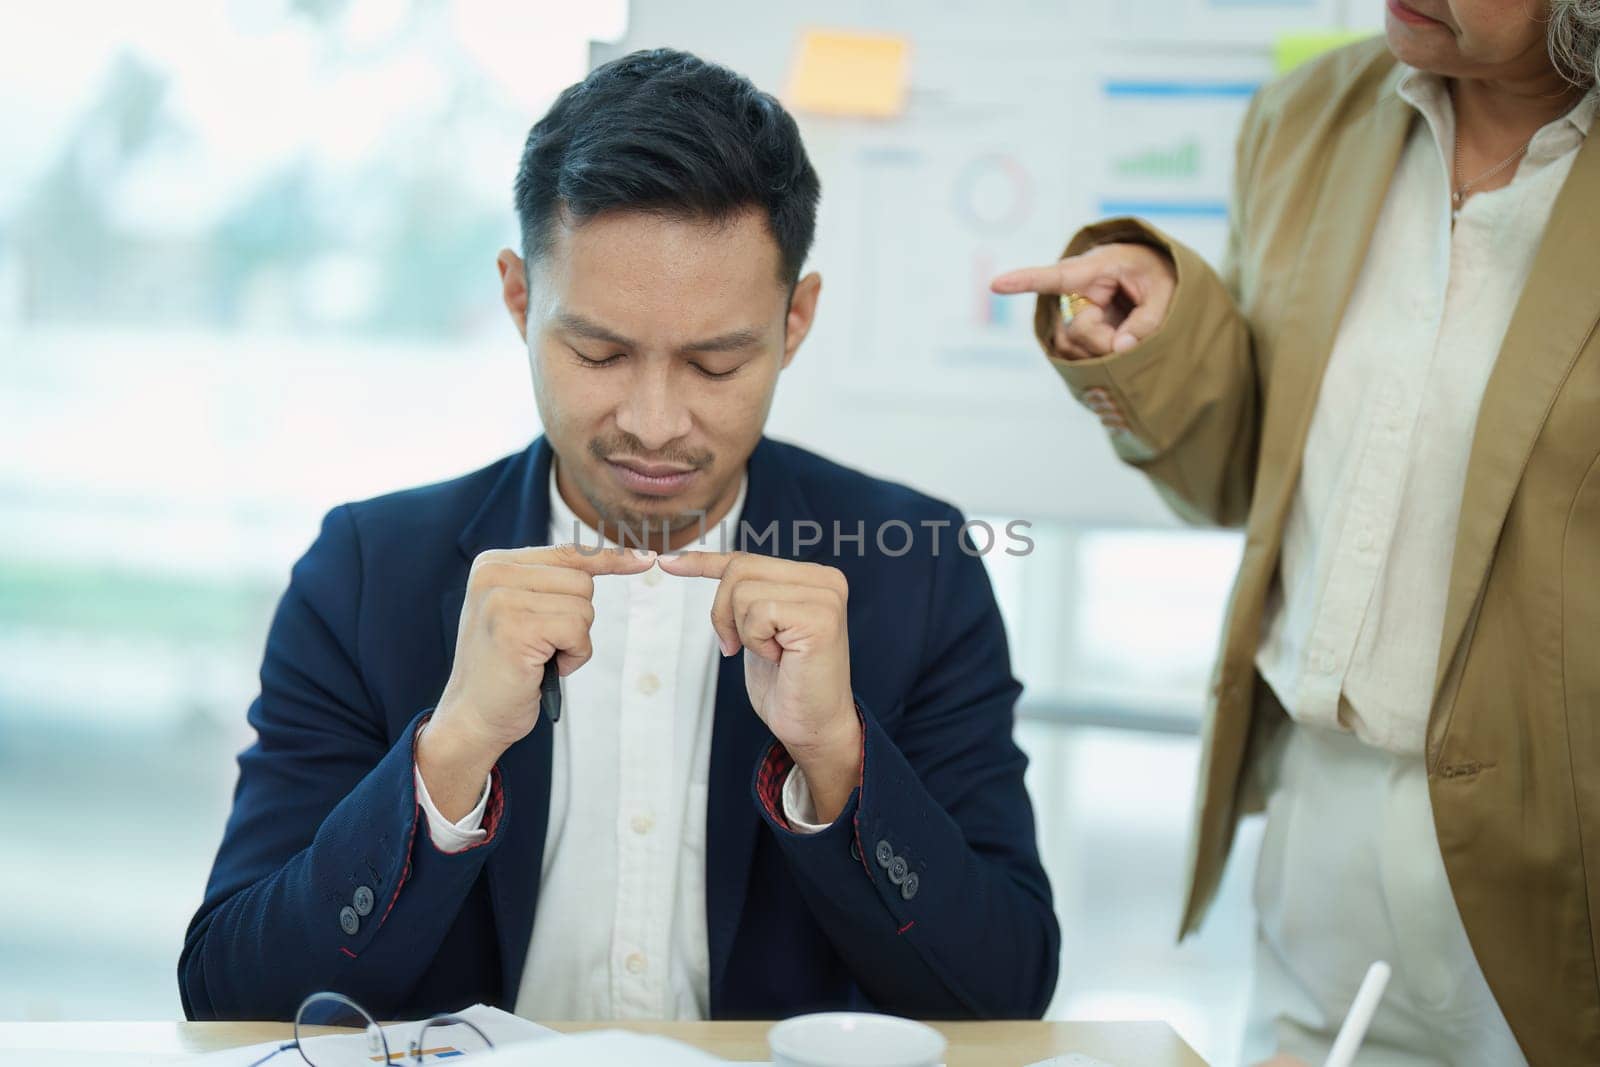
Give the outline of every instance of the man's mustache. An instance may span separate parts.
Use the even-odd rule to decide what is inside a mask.
[[[708,451],[698,451],[691,449],[673,448],[652,452],[636,437],[630,434],[620,433],[612,436],[592,438],[588,447],[592,456],[601,461],[611,461],[621,458],[632,458],[645,463],[670,464],[696,469],[704,469],[710,467],[714,461],[714,454]]]

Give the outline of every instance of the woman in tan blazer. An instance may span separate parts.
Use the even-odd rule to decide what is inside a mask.
[[[1239,816],[1264,807],[1268,818],[1255,887],[1258,933],[1251,1039],[1257,1055],[1279,1050],[1319,1062],[1370,960],[1388,959],[1395,974],[1367,1041],[1364,1063],[1600,1064],[1600,270],[1600,131],[1594,131],[1600,12],[1594,0],[1388,0],[1387,35],[1325,56],[1264,89],[1252,103],[1239,140],[1230,247],[1220,276],[1184,244],[1133,218],[1103,221],[1075,235],[1061,262],[997,278],[996,292],[1038,292],[1037,334],[1073,395],[1099,415],[1120,458],[1144,472],[1179,513],[1192,521],[1245,527],[1245,546],[1209,700],[1184,933],[1197,926],[1215,893]]]

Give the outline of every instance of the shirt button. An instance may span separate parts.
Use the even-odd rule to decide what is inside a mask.
[[[653,695],[660,687],[660,680],[656,674],[652,673],[646,673],[639,678],[637,684],[638,691],[646,696]]]
[[[634,816],[631,821],[631,828],[636,834],[643,835],[650,833],[653,828],[654,824],[653,818],[647,814],[640,814]]]
[[[1336,660],[1333,654],[1329,652],[1321,652],[1316,655],[1315,660],[1315,665],[1317,670],[1322,673],[1332,673],[1336,667]]]
[[[628,955],[625,960],[625,968],[630,974],[637,975],[641,974],[647,969],[647,958],[641,953],[635,952]]]
[[[643,579],[645,585],[651,587],[656,587],[662,582],[662,573],[659,568],[653,567],[649,571],[645,572]]]
[[[1369,550],[1373,547],[1374,541],[1373,535],[1369,531],[1363,530],[1356,535],[1355,542],[1357,548],[1363,551]]]

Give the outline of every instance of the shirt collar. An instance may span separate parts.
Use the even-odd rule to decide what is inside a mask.
[[[1447,160],[1453,154],[1454,116],[1448,89],[1442,76],[1401,64],[1403,72],[1396,85],[1397,95],[1417,110],[1428,123]],[[1600,87],[1593,87],[1566,114],[1541,127],[1530,143],[1530,155],[1540,154],[1547,145],[1559,154],[1579,142],[1589,134],[1600,102]]]
[[[1600,87],[1593,87],[1564,118],[1571,123],[1586,137],[1591,129],[1597,112],[1600,108]]]
[[[576,539],[579,544],[592,547],[601,544],[601,536],[593,526],[581,520],[561,495],[557,483],[558,459],[551,463],[548,486],[550,523],[549,536],[552,543],[564,543]],[[728,551],[736,544],[738,528],[746,498],[749,480],[747,471],[742,474],[739,489],[734,503],[720,524],[726,531],[725,538],[719,531],[717,525],[708,526],[696,540],[674,551]]]

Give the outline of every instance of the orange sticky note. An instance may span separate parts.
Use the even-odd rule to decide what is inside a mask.
[[[798,110],[824,114],[880,118],[896,116],[904,111],[909,87],[910,43],[903,37],[845,31],[817,30],[803,32],[785,96],[789,105]]]

